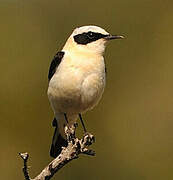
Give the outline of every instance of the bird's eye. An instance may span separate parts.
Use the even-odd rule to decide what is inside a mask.
[[[88,36],[89,38],[93,38],[94,37],[94,33],[92,32],[88,32]]]

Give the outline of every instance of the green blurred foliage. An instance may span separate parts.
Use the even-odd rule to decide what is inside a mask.
[[[51,159],[48,154],[53,131],[51,124],[53,114],[48,101],[46,92],[48,83],[47,78],[48,67],[53,56],[61,48],[72,31],[77,26],[93,24],[101,26],[113,34],[121,34],[126,36],[125,40],[110,42],[105,55],[108,72],[107,79],[107,86],[101,102],[93,111],[87,113],[84,117],[88,130],[96,135],[96,142],[93,146],[97,153],[96,157],[81,156],[78,160],[72,162],[63,168],[54,178],[64,180],[88,179],[95,180],[115,179],[120,180],[173,180],[173,174],[173,76],[173,10],[173,1],[169,0],[115,0],[76,1],[64,0],[0,0],[0,64],[1,82],[0,95],[1,99],[0,104],[1,123],[0,130],[0,161],[1,179],[23,179],[23,175],[21,170],[22,162],[17,153],[26,150],[30,155],[30,173],[32,177],[38,174],[41,170]]]

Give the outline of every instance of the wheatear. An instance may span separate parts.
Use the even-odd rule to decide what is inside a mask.
[[[51,63],[48,76],[49,82],[48,93],[48,97],[53,110],[55,115],[55,117],[53,121],[53,125],[55,128],[50,154],[53,157],[57,157],[61,151],[62,147],[67,145],[67,141],[64,132],[64,128],[67,123],[73,123],[77,121],[78,115],[86,133],[86,129],[83,123],[81,114],[91,109],[96,106],[100,99],[103,93],[105,85],[105,66],[103,54],[105,49],[105,45],[109,40],[116,39],[122,39],[124,36],[112,35],[110,34],[103,29],[99,27],[95,26],[81,26],[83,27],[76,28],[67,40],[64,47],[61,51],[57,53]]]

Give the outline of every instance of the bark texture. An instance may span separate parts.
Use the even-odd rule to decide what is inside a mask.
[[[95,152],[91,150],[88,149],[88,145],[89,147],[95,140],[93,135],[89,133],[84,134],[83,138],[81,139],[77,139],[79,138],[75,137],[76,124],[73,124],[73,125],[65,127],[65,133],[67,137],[68,142],[68,146],[66,147],[62,147],[62,149],[61,154],[57,157],[44,168],[39,175],[38,174],[35,178],[31,179],[28,172],[27,161],[29,156],[28,153],[19,153],[20,156],[23,160],[24,164],[23,171],[25,179],[26,180],[47,180],[51,179],[54,175],[56,173],[64,166],[70,161],[79,157],[79,154],[85,154],[93,156],[95,155]]]

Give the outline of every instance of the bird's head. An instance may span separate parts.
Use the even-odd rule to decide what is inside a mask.
[[[90,53],[94,53],[103,54],[105,49],[105,45],[109,40],[116,39],[121,39],[125,37],[117,35],[112,35],[100,27],[91,25],[89,26],[83,26],[75,29],[67,41],[63,49],[68,50],[80,51]]]

